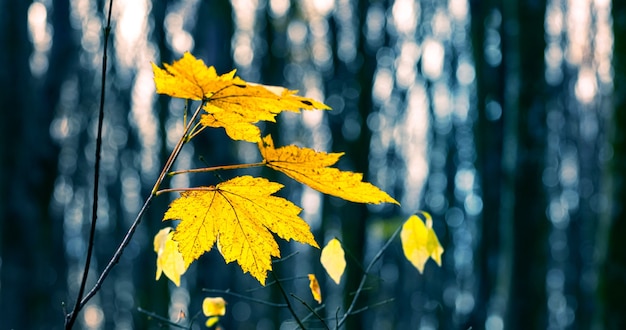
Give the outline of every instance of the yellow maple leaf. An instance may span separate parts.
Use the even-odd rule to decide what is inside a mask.
[[[428,259],[431,258],[441,267],[441,256],[444,251],[432,227],[432,220],[431,215],[425,212],[421,212],[426,219],[426,224],[416,215],[412,215],[404,224],[400,234],[404,253],[406,258],[417,268],[420,273],[423,273],[424,267]]]
[[[339,284],[342,276],[346,267],[345,254],[340,242],[335,237],[327,243],[327,245],[321,250],[321,256],[320,260],[322,265],[328,274],[333,280],[337,284]]]
[[[349,201],[363,203],[372,203],[376,204],[386,202],[399,204],[396,200],[372,184],[362,181],[362,174],[345,171],[329,167],[335,164],[344,153],[326,153],[292,145],[278,148],[274,148],[272,137],[268,134],[258,145],[267,166],[284,173],[293,179],[323,193],[335,196]]]
[[[321,288],[320,289],[319,283],[315,275],[313,274],[308,274],[309,282],[309,287],[313,296],[316,301],[320,304],[322,303]]]
[[[185,52],[181,59],[171,64],[164,63],[165,70],[160,68],[152,62],[156,92],[160,94],[164,94],[179,98],[198,100],[202,100],[209,97],[216,92],[236,84],[246,85],[244,81],[234,76],[235,70],[223,75],[218,75],[214,67],[207,67],[202,60],[196,59],[190,52]]]
[[[187,52],[182,58],[171,65],[164,64],[165,70],[153,64],[154,76],[157,93],[165,94],[176,97],[203,100],[205,113],[199,122],[206,127],[223,127],[231,139],[253,142],[260,142],[260,130],[254,125],[259,121],[268,121],[275,122],[276,115],[283,111],[299,112],[300,110],[331,109],[326,105],[309,98],[296,95],[297,91],[289,90],[285,88],[248,83],[235,75],[235,70],[223,75],[218,75],[213,67],[207,67],[203,61],[197,59]]]
[[[271,257],[280,257],[279,247],[271,232],[286,240],[293,239],[319,248],[306,222],[298,216],[301,210],[298,206],[283,198],[271,196],[284,186],[266,179],[247,176],[242,176],[208,187],[200,187],[181,193],[181,197],[173,201],[164,216],[164,220],[181,219],[172,238],[178,242],[186,266],[211,249],[216,242],[219,250],[227,263],[237,261],[244,272],[248,272],[264,286],[268,270],[272,270]]]
[[[164,273],[176,286],[180,286],[180,276],[185,273],[187,267],[184,262],[182,255],[178,250],[178,243],[172,240],[173,234],[171,226],[161,230],[155,235],[153,245],[154,243],[154,250],[157,254],[157,263],[156,280],[159,280],[162,273]]]

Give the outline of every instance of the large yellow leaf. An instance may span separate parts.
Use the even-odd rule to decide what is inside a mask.
[[[293,179],[321,192],[354,202],[376,204],[386,202],[399,204],[396,200],[372,184],[362,181],[362,174],[340,170],[336,168],[327,167],[334,165],[344,153],[326,153],[292,145],[279,148],[275,148],[271,136],[267,135],[259,144],[259,148],[267,166],[284,173]]]
[[[154,79],[157,93],[185,99],[202,100],[211,96],[216,92],[228,87],[238,84],[245,85],[244,81],[234,76],[235,70],[223,75],[218,76],[214,67],[207,67],[202,60],[198,60],[187,51],[181,59],[170,65],[165,63],[164,65],[165,69],[161,69],[157,65],[153,63]]]
[[[422,212],[426,220],[426,224],[416,215],[412,215],[404,224],[400,234],[404,253],[406,258],[422,273],[427,260],[431,257],[441,267],[441,256],[444,251],[432,227],[432,218],[428,213]]]
[[[328,274],[333,280],[336,284],[340,284],[341,277],[344,272],[346,265],[345,254],[340,242],[336,238],[332,238],[322,250],[320,260],[322,265]]]
[[[276,115],[283,111],[299,112],[300,110],[331,109],[326,105],[309,98],[298,96],[295,91],[279,87],[248,83],[235,76],[235,71],[218,76],[213,67],[206,67],[203,61],[197,59],[187,52],[182,58],[171,65],[164,64],[165,70],[153,64],[157,92],[171,96],[205,101],[204,109],[206,113],[201,117],[201,124],[210,127],[223,127],[231,139],[255,142],[260,141],[260,132],[254,124],[260,121],[275,121]]]
[[[184,274],[187,268],[181,254],[178,249],[178,243],[172,240],[173,234],[172,229],[170,226],[159,231],[154,238],[154,249],[157,254],[157,263],[156,280],[158,280],[163,272],[176,286],[180,286],[180,278],[182,274]]]
[[[307,223],[298,216],[301,209],[289,201],[272,195],[284,186],[259,177],[243,176],[209,187],[201,187],[182,193],[180,198],[173,201],[164,216],[164,220],[180,219],[173,238],[177,243],[187,266],[211,248],[216,243],[227,264],[236,260],[244,272],[248,272],[264,285],[268,270],[271,270],[271,256],[279,257],[280,253],[278,245],[271,232],[286,240],[293,239],[299,242],[318,247]]]

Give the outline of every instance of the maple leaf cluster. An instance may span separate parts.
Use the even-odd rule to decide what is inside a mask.
[[[273,195],[284,186],[263,178],[248,176],[240,176],[209,186],[186,188],[170,205],[162,220],[181,220],[176,227],[163,229],[155,236],[154,247],[157,257],[157,279],[163,273],[176,284],[180,285],[180,277],[192,263],[215,246],[227,263],[237,261],[244,273],[249,273],[264,286],[268,271],[272,270],[272,257],[280,258],[280,251],[274,235],[286,240],[293,240],[319,248],[307,223],[299,215],[302,209],[286,199]],[[256,143],[262,160],[256,164],[284,173],[289,177],[320,192],[358,203],[399,203],[386,193],[370,183],[364,182],[362,174],[345,171],[333,167],[343,154],[322,152],[293,145],[276,148],[270,135],[263,137],[257,123],[263,121],[275,122],[277,115],[283,111],[296,112],[303,110],[329,110],[328,106],[312,99],[297,95],[297,91],[271,86],[249,83],[236,76],[234,71],[221,75],[187,52],[181,59],[162,68],[153,64],[156,92],[174,97],[200,101],[203,112],[198,123],[188,123],[201,128],[222,128],[231,139]],[[338,284],[345,268],[344,254],[339,241],[334,239],[322,252],[322,263],[333,280]],[[420,264],[423,251],[409,244],[407,258],[413,262],[416,258]],[[312,274],[310,285],[316,300],[321,301],[318,282]],[[407,237],[422,240],[422,230],[411,224],[414,229]],[[427,246],[427,253],[440,263],[440,255],[432,254]],[[426,229],[427,245],[433,243]]]

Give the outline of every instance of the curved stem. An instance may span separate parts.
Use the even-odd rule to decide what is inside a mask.
[[[113,0],[110,0],[106,27],[104,30],[104,40],[101,79],[101,91],[99,107],[99,114],[97,128],[94,173],[94,179],[93,198],[91,222],[87,252],[82,277],[75,304],[71,313],[65,315],[65,329],[71,329],[76,321],[77,315],[81,308],[80,302],[86,286],[94,247],[97,217],[98,203],[99,179],[101,158],[102,140],[102,135],[104,116],[104,109],[106,85],[107,52],[109,39],[111,28],[111,19]]]
[[[366,268],[359,285],[357,289],[350,305],[348,309],[344,314],[337,324],[336,328],[339,329],[350,315],[352,314],[356,304],[357,299],[359,298],[360,294],[363,290],[368,274],[373,266],[382,256],[382,255],[391,243],[398,235],[402,229],[402,225],[400,225],[387,241],[370,262]]]

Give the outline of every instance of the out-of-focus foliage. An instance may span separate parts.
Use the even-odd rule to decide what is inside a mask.
[[[311,291],[313,297],[318,304],[322,304],[322,300],[321,289],[319,283],[315,275],[313,274],[308,274],[309,283],[309,287]]]
[[[427,219],[425,224],[419,216],[413,215],[403,224],[401,234],[402,245],[405,257],[417,268],[420,273],[423,273],[426,262],[431,258],[441,267],[441,257],[444,251],[432,227],[432,219],[429,213],[424,212],[420,213]]]
[[[326,245],[321,252],[320,262],[328,274],[335,283],[339,285],[346,266],[345,255],[344,251],[339,240],[333,237]]]
[[[156,280],[160,279],[162,272],[173,282],[178,286],[180,286],[180,278],[182,274],[184,274],[187,268],[182,255],[179,251],[177,242],[173,240],[173,232],[171,227],[166,227],[159,231],[154,238],[154,249],[157,254],[157,263]]]

